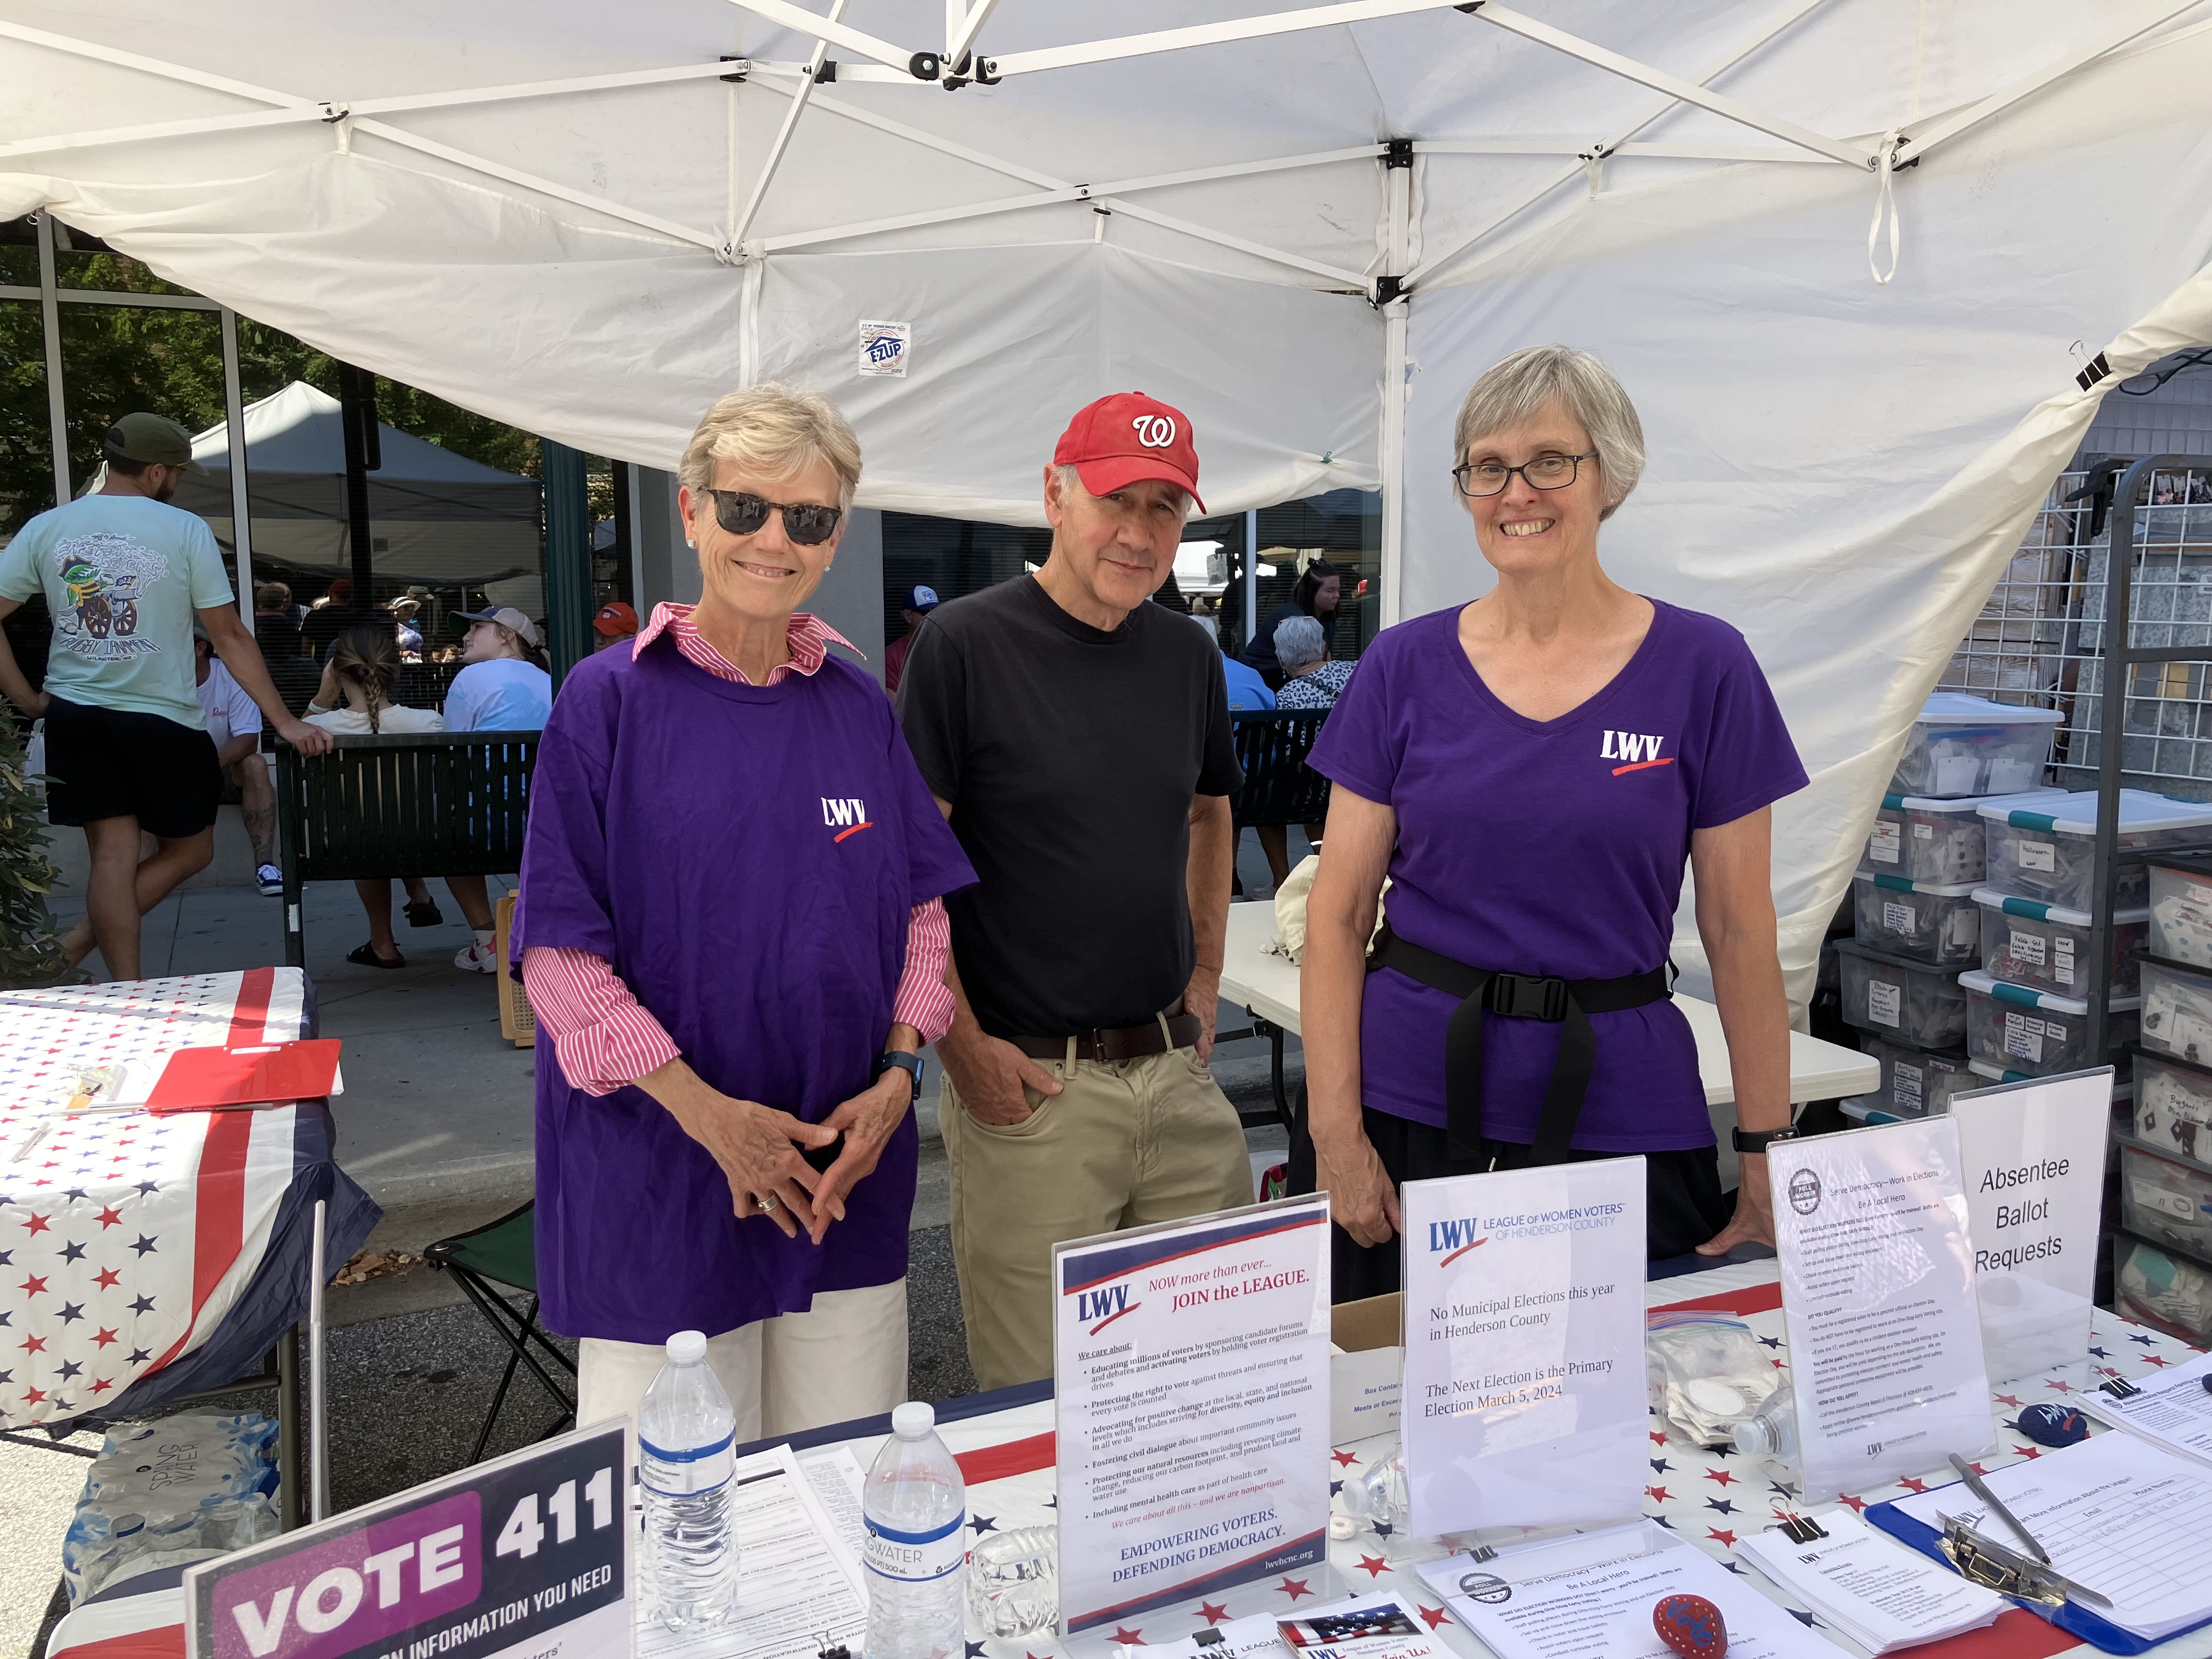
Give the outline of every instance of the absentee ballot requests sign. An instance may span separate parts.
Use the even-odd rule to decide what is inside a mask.
[[[1327,1198],[1316,1194],[1063,1244],[1054,1249],[1057,1478],[1063,1636],[1237,1585],[1325,1564],[1328,1516],[1330,1247]]]
[[[580,1431],[188,1570],[185,1578],[187,1659],[620,1659],[632,1653],[629,1558],[627,1423],[618,1421]]]

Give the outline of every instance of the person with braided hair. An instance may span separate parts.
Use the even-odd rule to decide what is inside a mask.
[[[332,643],[316,696],[307,707],[307,720],[342,737],[441,732],[447,728],[441,713],[393,703],[391,692],[403,663],[397,635],[389,624],[355,623],[338,635]],[[357,879],[355,885],[368,919],[370,940],[348,955],[348,962],[394,971],[407,965],[393,939],[390,878]],[[420,878],[408,881],[410,920],[426,904],[434,918],[437,913]]]

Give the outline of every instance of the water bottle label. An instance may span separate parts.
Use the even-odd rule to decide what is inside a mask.
[[[734,1438],[732,1434],[702,1448],[663,1450],[640,1438],[641,1480],[647,1488],[665,1496],[689,1496],[715,1491],[730,1479],[734,1470]]]
[[[922,1583],[943,1578],[961,1566],[965,1556],[964,1531],[966,1517],[964,1510],[939,1528],[921,1532],[905,1532],[883,1527],[872,1519],[866,1520],[866,1563],[871,1573],[908,1583]]]

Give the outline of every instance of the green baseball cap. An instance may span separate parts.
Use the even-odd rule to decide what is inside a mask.
[[[102,443],[108,454],[143,463],[164,465],[204,475],[208,470],[192,459],[192,436],[179,423],[153,413],[140,411],[125,415],[106,431]]]

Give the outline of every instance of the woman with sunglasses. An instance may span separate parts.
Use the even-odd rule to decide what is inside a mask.
[[[1516,351],[1478,380],[1457,416],[1452,477],[1496,585],[1480,599],[1386,629],[1366,651],[1309,759],[1334,781],[1320,866],[1310,899],[1301,990],[1309,1107],[1291,1160],[1292,1190],[1328,1190],[1337,1228],[1334,1292],[1343,1301],[1399,1289],[1399,1184],[1410,1179],[1640,1153],[1647,1164],[1647,1248],[1654,1261],[1773,1238],[1764,1147],[1789,1133],[1788,1022],[1770,886],[1770,806],[1808,781],[1762,671],[1735,628],[1620,586],[1600,563],[1599,530],[1638,483],[1645,460],[1641,425],[1626,392],[1595,357],[1557,345]],[[1692,1033],[1669,999],[1668,952],[1686,863],[1734,1074],[1742,1178],[1732,1207],[1723,1194]],[[1370,947],[1386,875],[1385,927]]]
[[[514,945],[542,1031],[537,1091],[538,1288],[550,1328],[580,1339],[579,1422],[635,1411],[673,1332],[701,1330],[746,1440],[885,1411],[906,1396],[906,1240],[915,1188],[920,1050],[951,1024],[944,895],[975,879],[915,768],[881,687],[828,648],[844,641],[800,608],[832,566],[861,466],[858,440],[827,398],[770,383],[724,397],[707,412],[682,458],[678,507],[702,574],[697,605],[660,604],[629,647],[593,654],[570,672],[544,732],[537,762]]]

